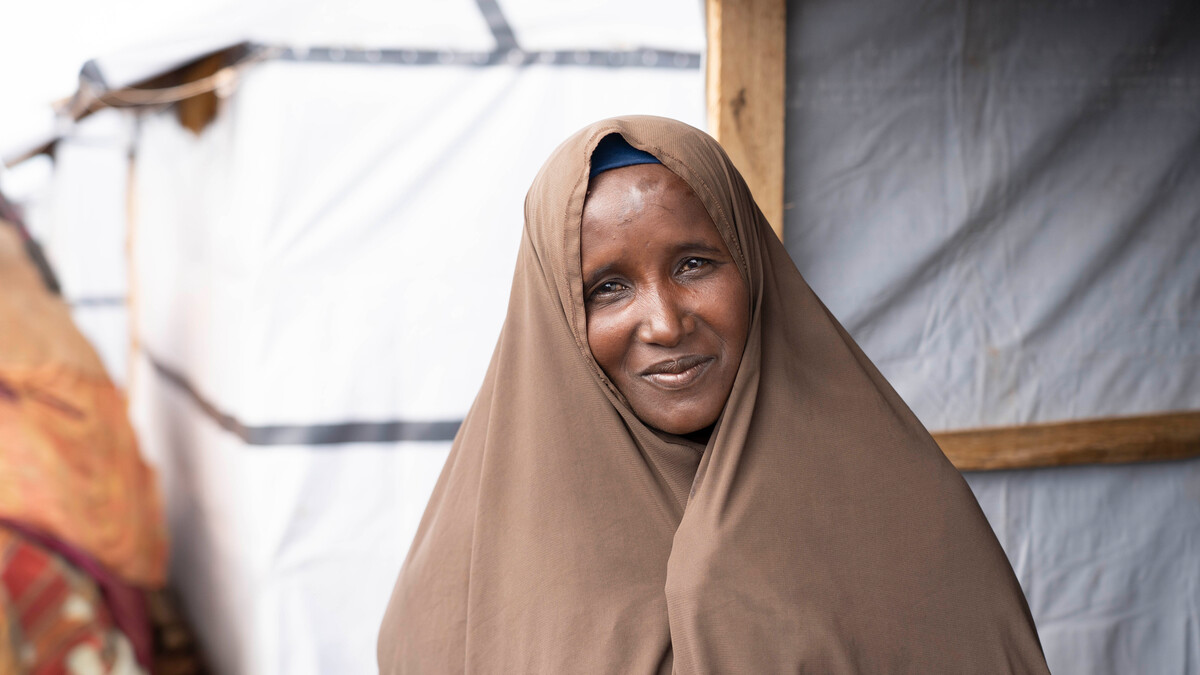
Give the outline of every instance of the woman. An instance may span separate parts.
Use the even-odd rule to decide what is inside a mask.
[[[1035,631],[1016,578],[966,485],[910,411],[803,281],[729,160],[711,137],[680,123],[650,116],[600,121],[569,138],[546,162],[526,198],[526,224],[505,323],[483,386],[455,442],[397,583],[380,633],[379,660],[384,673],[495,673],[1047,672]]]

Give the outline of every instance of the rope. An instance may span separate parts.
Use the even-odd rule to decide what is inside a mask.
[[[262,47],[237,63],[224,67],[212,74],[193,81],[168,87],[153,89],[126,88],[115,90],[106,90],[93,93],[94,84],[86,80],[81,80],[81,93],[93,94],[94,98],[86,95],[77,96],[71,102],[69,113],[73,119],[77,119],[95,100],[109,107],[130,107],[162,105],[177,102],[212,91],[231,88],[236,82],[241,70],[249,66],[276,57],[282,50],[278,47]]]

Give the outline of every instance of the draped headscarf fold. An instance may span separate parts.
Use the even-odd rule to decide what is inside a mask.
[[[716,141],[692,127],[668,119],[640,116],[602,120],[574,134],[548,158],[525,199],[525,222],[507,316],[479,395],[462,425],[395,586],[380,634],[379,659],[382,673],[857,673],[1047,673],[1033,623],[1012,569],[967,486],[913,414],[809,288],[759,210],[742,178]],[[654,430],[639,420],[597,364],[588,347],[580,262],[580,227],[592,152],[601,139],[613,133],[654,156],[688,184],[707,210],[747,282],[752,310],[748,338],[732,393],[706,446]]]

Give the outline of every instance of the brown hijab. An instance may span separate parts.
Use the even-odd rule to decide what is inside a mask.
[[[682,123],[656,117],[624,117],[600,121],[571,136],[546,162],[526,197],[525,222],[507,317],[481,389],[455,441],[393,592],[382,626],[378,654],[382,673],[832,673],[1047,673],[1032,618],[1007,560],[966,484],[908,408],[811,291],[755,204],[742,178],[714,139]],[[656,157],[689,185],[703,203],[747,281],[752,309],[749,336],[734,388],[706,447],[655,431],[637,419],[592,358],[587,341],[580,263],[580,227],[592,151],[601,138],[613,132]]]

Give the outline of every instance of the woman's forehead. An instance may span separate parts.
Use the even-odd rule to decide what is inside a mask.
[[[602,257],[625,248],[630,242],[626,240],[632,236],[644,245],[650,245],[652,239],[660,244],[671,238],[685,239],[690,243],[706,243],[710,248],[728,249],[722,237],[702,204],[685,182],[661,165],[639,165],[610,171],[595,177],[583,210],[581,240],[582,258],[595,263],[597,253]]]
[[[690,188],[674,174],[661,165],[645,164],[605,171],[590,180],[584,207],[585,217],[603,214],[610,217],[641,208],[652,197],[661,202],[681,202],[692,196]]]
[[[696,208],[703,209],[703,205],[686,182],[664,166],[657,164],[642,164],[606,171],[589,180],[584,207],[585,218],[588,213],[613,213],[642,207],[648,199],[677,208]]]

